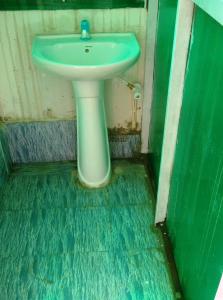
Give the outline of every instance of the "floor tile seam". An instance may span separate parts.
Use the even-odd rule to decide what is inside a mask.
[[[62,166],[61,165],[55,166],[51,166],[49,162],[48,164],[46,161],[46,165],[34,166],[28,164],[27,162],[27,166],[22,166],[17,169],[12,169],[11,174],[9,175],[13,176],[28,175],[28,174],[39,175],[56,174],[61,175],[61,171],[68,172],[70,172],[72,176],[72,172],[77,172],[77,167],[74,163],[74,165]],[[129,173],[129,168],[128,166],[121,166],[117,165],[117,167],[121,167],[124,169],[122,173],[115,173],[114,169],[112,174],[117,175],[124,175],[126,172]],[[139,175],[144,178],[146,174],[145,170],[144,169],[143,170],[139,170],[138,176]],[[144,165],[139,164],[135,164],[136,167],[142,166]],[[133,169],[134,173],[136,173],[135,167],[134,169],[133,166],[130,169]]]
[[[57,211],[64,210],[91,210],[101,208],[110,209],[123,208],[127,208],[140,207],[138,208],[146,207],[151,208],[150,203],[144,203],[140,204],[136,203],[137,204],[114,205],[101,205],[83,206],[78,206],[54,207],[41,207],[29,208],[11,209],[4,209],[0,210],[0,213],[9,212],[16,212],[34,211],[38,211],[45,210],[54,211],[59,210]]]
[[[103,254],[114,255],[112,256],[125,255],[130,256],[147,252],[149,255],[149,252],[157,251],[161,254],[164,255],[162,247],[146,247],[144,248],[121,249],[112,250],[90,251],[79,251],[81,250],[74,251],[70,251],[59,253],[54,253],[48,254],[42,255],[44,254],[24,255],[13,255],[5,256],[0,256],[0,261],[3,260],[13,259],[13,260],[17,259],[21,260],[28,259],[39,259],[57,257],[75,256],[78,255],[88,255]],[[118,254],[117,250],[119,250]]]
[[[72,170],[77,168],[77,164],[74,162],[65,162],[58,161],[54,162],[31,162],[16,164],[12,166],[12,173],[14,173],[22,171],[36,170],[39,172],[43,171],[47,171],[56,170],[56,171],[61,170],[68,169]]]
[[[10,173],[9,178],[12,177],[14,178],[19,177],[42,176],[51,175],[57,176],[57,175],[61,176],[65,175],[69,175],[74,178],[75,181],[77,179],[73,172],[77,172],[77,169],[75,168],[60,168],[62,169],[47,170],[43,170],[41,171],[33,169],[34,170],[23,170],[14,170]],[[138,179],[139,177],[143,180],[147,179],[146,178],[146,172],[145,174],[141,173],[143,174],[137,174]],[[125,172],[121,173],[123,174],[114,174],[115,176],[119,175],[121,176],[125,175]],[[113,178],[113,180],[109,185],[114,182],[117,178]],[[81,186],[80,184],[80,188],[85,188]],[[127,176],[129,175],[127,174],[126,174]]]
[[[64,172],[66,175],[69,174],[72,176],[76,176],[73,178],[77,179],[76,174],[77,170],[76,168],[60,168],[62,169],[43,170],[41,171],[33,169],[34,170],[13,170],[10,174],[9,176],[14,177],[25,176],[25,177],[30,175],[33,176],[58,175],[63,176]],[[120,174],[115,174],[113,171],[113,177],[111,182],[117,181],[116,180],[118,175],[120,176],[124,176],[124,175],[128,176],[129,174],[130,173],[126,174],[126,172],[124,172]],[[147,178],[143,173],[141,174],[137,174],[137,177],[142,179],[143,180]],[[80,184],[79,185],[84,188],[85,187]],[[134,171],[135,175],[134,173],[135,176],[137,172]],[[107,185],[109,186],[112,184],[110,183]]]

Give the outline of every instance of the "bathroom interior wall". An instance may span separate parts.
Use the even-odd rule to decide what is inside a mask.
[[[222,238],[223,216],[223,182],[222,178],[223,170],[222,114],[223,108],[222,96],[223,92],[222,76],[223,64],[223,26],[198,7],[196,6],[193,26],[192,35],[187,67],[182,107],[176,148],[173,172],[170,189],[167,223],[173,246],[175,258],[181,283],[186,299],[195,300],[199,299],[206,300],[214,299],[223,270],[223,247]]]
[[[131,82],[140,82],[143,86],[144,74],[145,40],[147,11],[143,8],[129,8],[127,9],[99,10],[66,10],[44,11],[4,11],[0,12],[0,34],[1,38],[0,45],[0,69],[2,74],[0,84],[0,117],[3,122],[10,122],[66,120],[71,120],[76,118],[72,93],[71,83],[60,78],[57,78],[39,71],[32,63],[31,54],[32,41],[35,35],[40,34],[53,34],[76,33],[80,33],[80,21],[84,18],[89,19],[92,32],[134,32],[139,40],[142,50],[141,56],[137,64],[128,72],[119,77]],[[141,127],[141,115],[142,103],[133,101],[132,92],[121,79],[116,79],[106,81],[106,100],[107,120],[109,128],[119,128],[128,131],[139,131]]]
[[[174,33],[176,15],[177,5],[178,0],[160,0],[159,3],[158,11],[157,34],[156,38],[155,57],[154,76],[153,91],[153,97],[151,109],[151,120],[150,124],[149,145],[149,150],[151,154],[151,162],[153,170],[156,186],[158,183],[161,156],[164,127],[166,108],[167,98],[169,79]]]

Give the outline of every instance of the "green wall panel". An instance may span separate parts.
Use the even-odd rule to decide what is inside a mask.
[[[196,6],[193,28],[190,50],[188,61],[182,109],[180,120],[174,166],[171,184],[167,222],[174,249],[174,253],[182,286],[187,300],[213,300],[223,269],[223,27],[202,10]]]
[[[192,0],[206,12],[216,20],[222,25],[223,25],[223,1],[221,0]]]
[[[153,99],[151,111],[151,119],[149,145],[150,149],[152,153],[151,158],[156,184],[158,180],[160,164],[164,126],[166,107],[169,78],[173,42],[176,13],[177,4],[177,0],[160,0],[159,3],[158,19],[157,36],[155,54],[154,86],[153,89]]]
[[[50,9],[54,10],[59,9],[87,9],[113,8],[136,7],[144,7],[144,0],[63,0],[7,0],[0,0],[0,10],[18,10],[41,9]]]

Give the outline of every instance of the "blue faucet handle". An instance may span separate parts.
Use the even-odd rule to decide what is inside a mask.
[[[88,20],[82,20],[81,23],[81,30],[85,30],[85,31],[89,32],[90,28],[90,26]]]

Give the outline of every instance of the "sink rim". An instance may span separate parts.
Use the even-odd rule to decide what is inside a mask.
[[[133,65],[139,57],[141,52],[140,46],[138,41],[134,33],[130,32],[124,33],[117,33],[97,33],[90,35],[93,37],[89,40],[80,40],[80,34],[64,34],[42,35],[36,35],[33,41],[32,48],[32,58],[35,64],[49,72],[53,74],[67,78],[73,80],[79,79],[79,76],[70,73],[80,70],[80,79],[89,79],[94,78],[103,79],[108,79],[113,77],[116,75],[126,71],[129,67]],[[125,46],[125,51],[127,52],[129,47],[130,50],[127,56],[116,61],[107,62],[99,64],[70,64],[62,62],[56,61],[44,55],[41,50],[47,47],[61,45],[65,42],[70,44],[74,43],[78,43],[79,45],[88,46],[92,44],[108,43],[121,44]],[[100,74],[94,76],[91,74],[87,74],[86,77],[82,73],[87,72],[88,69],[91,73],[97,70],[98,73],[102,71],[102,78],[101,78]],[[70,74],[66,75],[65,69]],[[115,70],[108,71],[109,68]],[[124,42],[129,40],[129,43]],[[123,68],[123,71],[119,70]],[[117,70],[116,72],[115,67]]]
[[[81,40],[79,34],[75,34],[57,35],[58,34],[52,35],[36,35],[33,42],[32,51],[32,56],[34,59],[49,62],[56,65],[63,65],[67,67],[76,67],[80,68],[85,67],[94,67],[107,66],[117,64],[121,62],[127,61],[136,56],[140,55],[140,48],[137,40],[134,34],[135,33],[99,33],[97,34],[92,34],[92,39],[88,40]],[[38,44],[39,44],[38,40],[40,40],[40,45],[43,40],[46,40],[50,42],[42,47],[47,47],[59,45],[63,44],[63,43],[59,41],[59,39],[72,38],[72,37],[77,38],[79,38],[75,41],[71,41],[68,43],[74,43],[78,42],[78,44],[86,45],[87,46],[94,43],[94,44],[98,44],[101,42],[97,40],[94,40],[94,37],[114,37],[129,37],[130,39],[134,39],[130,42],[135,44],[136,50],[137,51],[131,53],[127,58],[118,60],[117,62],[108,63],[97,65],[91,65],[73,64],[69,64],[55,61],[48,58],[42,54],[40,49],[38,49]],[[104,41],[108,43],[121,44],[122,44],[128,48],[128,44],[127,46],[123,41]],[[56,39],[58,39],[58,41],[55,42],[51,42]],[[35,56],[38,55],[38,58]]]

